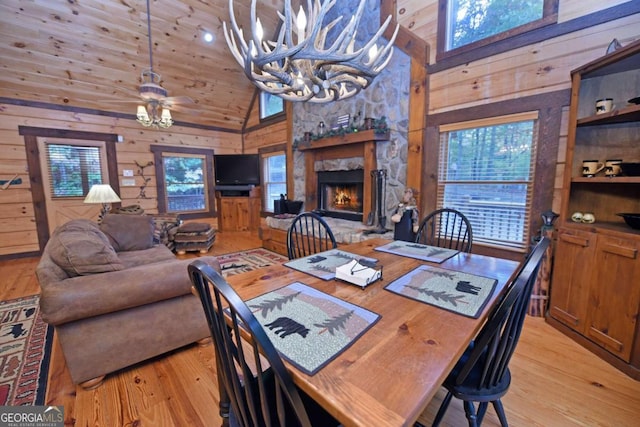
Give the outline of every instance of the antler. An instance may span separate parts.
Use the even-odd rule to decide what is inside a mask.
[[[361,49],[354,50],[356,32],[367,0],[360,0],[356,13],[345,26],[330,46],[325,48],[327,33],[344,17],[339,17],[321,27],[327,13],[338,0],[316,1],[307,0],[308,18],[301,7],[297,17],[292,16],[291,0],[285,0],[284,14],[277,12],[282,24],[276,41],[262,41],[263,30],[260,21],[256,16],[256,0],[251,1],[251,37],[247,43],[235,19],[233,0],[229,0],[230,16],[230,29],[223,23],[226,41],[235,59],[243,68],[246,75],[260,89],[290,101],[306,101],[322,103],[353,96],[368,85],[390,61],[399,25],[395,29],[390,41],[379,50],[377,43],[391,21],[390,15],[373,37]],[[294,44],[294,32],[298,42]]]

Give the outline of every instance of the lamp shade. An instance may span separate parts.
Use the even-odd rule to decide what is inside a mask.
[[[121,200],[109,184],[97,184],[92,186],[89,192],[84,200],[84,203],[107,203],[120,202]]]

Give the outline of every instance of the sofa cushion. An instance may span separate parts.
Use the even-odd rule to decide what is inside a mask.
[[[127,269],[138,266],[162,262],[168,262],[176,259],[176,255],[164,245],[155,245],[148,249],[133,251],[124,251],[118,253],[118,257],[125,269]]]
[[[113,271],[122,270],[123,266],[109,240],[96,224],[88,220],[78,219],[66,223],[56,229],[47,245],[49,254],[52,260],[71,277]]]
[[[119,271],[100,274],[90,277],[74,277],[52,283],[42,289],[40,303],[43,320],[49,324],[58,325],[68,322],[98,320],[98,316],[121,311],[173,298],[184,296],[192,297],[191,284],[188,272],[188,266],[194,259],[174,260],[138,266]],[[204,256],[198,258],[221,273],[221,269],[217,258],[212,256]],[[147,327],[143,322],[134,327],[143,328]],[[167,319],[168,322],[179,322],[180,319]],[[161,309],[156,315],[164,316]],[[119,330],[114,330],[113,334],[119,334]]]
[[[100,228],[108,238],[116,252],[139,250],[147,249],[153,246],[153,238],[154,226],[152,217],[144,215],[133,215],[107,214],[103,219]]]

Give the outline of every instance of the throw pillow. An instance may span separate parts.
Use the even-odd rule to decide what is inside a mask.
[[[100,230],[98,226],[89,220],[72,220],[56,229],[48,243],[51,259],[71,277],[120,270],[124,268],[108,239]]]
[[[153,246],[153,238],[154,226],[152,217],[145,215],[131,215],[107,214],[103,219],[101,223],[100,228],[108,238],[116,252],[148,249]]]

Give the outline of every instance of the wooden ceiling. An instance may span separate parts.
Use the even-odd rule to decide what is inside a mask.
[[[126,114],[135,115],[142,69],[149,68],[149,53],[146,0],[3,0],[0,4],[0,53],[2,69],[0,76],[0,97]],[[254,95],[254,88],[229,52],[224,36],[222,23],[229,20],[229,0],[150,0],[151,33],[153,44],[153,70],[162,76],[161,84],[171,96],[187,96],[195,100],[195,105],[173,111],[173,118],[177,121],[236,131],[243,129]],[[283,0],[259,0],[258,12],[267,33],[276,29],[276,10],[282,8]],[[235,0],[236,17],[241,26],[247,28],[250,0]],[[206,31],[214,35],[214,40],[207,44],[203,38]]]
[[[0,75],[0,97],[41,102],[135,115],[142,69],[149,68],[149,51],[146,6],[146,0],[3,0],[0,4],[0,53],[2,68]],[[253,96],[254,88],[230,54],[224,38],[222,22],[229,19],[228,0],[150,0],[153,68],[162,78],[161,84],[171,96],[188,96],[196,102],[188,111],[174,111],[174,120],[234,130],[241,129]],[[261,0],[259,13],[265,25],[276,26],[268,18],[276,19],[275,9],[282,0]],[[236,1],[236,15],[240,23],[245,22],[250,1]],[[214,35],[214,41],[208,44],[202,39],[206,31]]]

